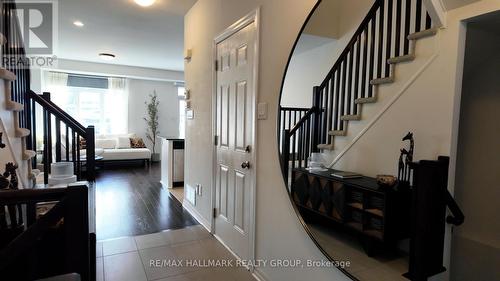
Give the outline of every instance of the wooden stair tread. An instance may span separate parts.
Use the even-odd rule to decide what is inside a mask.
[[[10,111],[12,111],[19,112],[24,110],[24,105],[20,103],[12,101],[6,101],[6,109]]]
[[[425,30],[413,33],[409,35],[408,35],[407,39],[410,40],[415,40],[419,39],[436,35],[439,29],[440,28],[434,27],[436,28],[432,28]]]
[[[377,100],[376,96],[371,97],[359,98],[355,100],[355,104],[373,103],[377,102]]]
[[[8,81],[12,81],[16,80],[16,75],[12,72],[4,68],[0,67],[0,79],[2,79]]]
[[[329,131],[328,134],[328,135],[333,136],[344,136],[348,133],[344,130],[331,130],[333,131]]]
[[[394,82],[394,78],[391,76],[387,77],[386,77],[374,79],[370,81],[370,84],[373,85],[378,85],[392,83]]]
[[[36,157],[36,152],[31,150],[25,150],[23,154],[23,160],[29,160],[35,157]]]
[[[332,150],[334,149],[334,145],[332,144],[321,144],[317,145],[317,148],[321,150]]]
[[[361,120],[361,116],[358,114],[354,115],[345,115],[341,116],[341,120],[344,121],[357,121]]]
[[[23,128],[17,128],[15,131],[15,133],[16,137],[20,138],[22,137],[26,137],[30,135],[30,130]]]
[[[412,61],[415,59],[415,55],[413,54],[408,54],[406,55],[395,57],[388,59],[387,63],[390,64],[394,64],[406,62]]]

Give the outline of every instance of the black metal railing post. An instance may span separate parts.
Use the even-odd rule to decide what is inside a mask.
[[[284,180],[287,187],[288,185],[289,163],[290,159],[290,129],[286,129],[283,133],[282,144],[282,171],[284,178]]]
[[[95,131],[94,126],[90,126],[86,128],[86,165],[87,181],[94,182],[95,180]]]
[[[316,111],[313,116],[314,116],[313,122],[312,133],[312,147],[311,152],[319,152],[318,146],[320,138],[321,128],[320,123],[322,107],[321,102],[321,92],[320,87],[316,86],[313,89],[313,100],[312,104],[313,108],[316,108]]]

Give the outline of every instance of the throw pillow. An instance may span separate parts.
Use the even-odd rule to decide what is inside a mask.
[[[130,138],[130,147],[133,148],[146,148],[146,146],[142,138],[138,137],[134,138]]]
[[[120,149],[124,149],[131,148],[131,143],[129,138],[127,137],[118,137],[117,140],[117,148]]]
[[[80,137],[79,141],[80,147],[80,149],[86,149],[86,140],[84,138]]]

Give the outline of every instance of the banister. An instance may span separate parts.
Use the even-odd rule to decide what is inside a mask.
[[[452,224],[456,226],[463,224],[465,217],[463,213],[454,199],[448,190],[447,189],[445,196],[446,204],[451,213],[451,215],[446,216],[446,221],[448,224]]]
[[[62,199],[44,215],[25,231],[18,236],[11,242],[4,249],[0,250],[0,271],[2,271],[20,256],[36,244],[37,240],[54,224],[64,217],[64,210],[66,206],[66,199]]]
[[[312,108],[308,110],[306,114],[297,122],[289,132],[289,134],[290,136],[295,134],[296,131],[308,120],[310,116],[316,112],[317,112],[317,108],[316,107],[312,107]]]
[[[68,188],[48,188],[46,189],[30,189],[8,190],[0,190],[0,205],[20,204],[58,200],[65,196]]]
[[[82,125],[53,103],[46,100],[34,92],[30,90],[28,93],[29,98],[35,101],[41,105],[52,114],[60,119],[68,125],[81,136],[85,136],[85,127]]]
[[[293,107],[280,107],[280,110],[285,111],[308,111],[310,108]]]
[[[384,0],[375,0],[373,5],[359,26],[348,43],[347,43],[346,47],[340,55],[336,62],[328,73],[323,81],[320,85],[320,88],[324,88],[326,84],[329,80],[329,78],[335,71],[343,61],[345,57],[349,52],[355,43],[357,38],[364,30],[366,26],[370,21],[376,13],[379,8],[384,4]]]

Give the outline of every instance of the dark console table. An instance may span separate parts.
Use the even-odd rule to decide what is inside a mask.
[[[303,168],[296,168],[292,173],[291,196],[302,213],[308,213],[305,217],[318,216],[343,227],[362,238],[363,244],[368,255],[373,255],[380,246],[386,247],[394,245],[399,240],[409,237],[411,197],[411,191],[407,188],[391,188],[378,185],[375,178],[365,177],[350,179],[343,179],[331,176],[336,170],[330,170],[323,172],[311,172]]]

